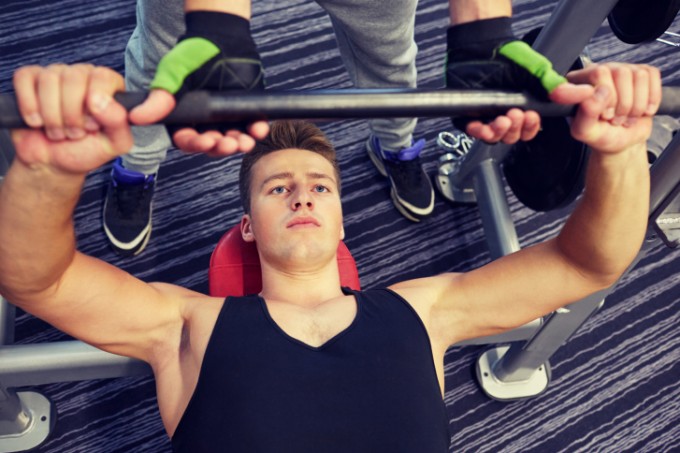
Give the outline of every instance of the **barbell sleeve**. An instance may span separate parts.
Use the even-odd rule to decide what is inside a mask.
[[[540,101],[533,97],[522,93],[502,91],[473,90],[355,89],[351,90],[327,90],[288,92],[269,91],[245,93],[196,91],[188,93],[179,101],[175,109],[162,122],[166,124],[201,124],[205,123],[247,121],[259,119],[329,119],[405,117],[491,117],[503,114],[514,107],[524,110],[534,110],[544,117],[568,116],[573,114],[576,107]],[[26,126],[19,113],[15,97],[11,95],[0,95],[0,128],[17,128]],[[658,114],[680,114],[680,87],[664,87],[662,101]],[[115,94],[116,100],[129,110],[142,103],[148,93],[126,92]]]

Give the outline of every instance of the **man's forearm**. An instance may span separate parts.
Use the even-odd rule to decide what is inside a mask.
[[[45,290],[57,282],[72,260],[75,250],[75,238],[72,221],[72,212],[78,200],[84,176],[58,174],[45,166],[30,168],[20,162],[14,162],[0,188],[0,271],[0,292],[10,300],[18,301]]]
[[[568,259],[590,275],[599,276],[605,280],[615,280],[628,266],[638,253],[646,232],[649,207],[649,174],[645,144],[641,144],[618,154],[603,154],[592,152],[586,179],[586,189],[582,199],[557,239],[559,247]]]
[[[251,18],[251,0],[185,0],[185,12],[194,11],[215,11],[233,14],[247,19]]]

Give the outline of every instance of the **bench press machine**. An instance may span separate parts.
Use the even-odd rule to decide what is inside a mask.
[[[13,345],[14,306],[0,297],[0,451],[21,451],[36,447],[47,438],[55,421],[53,404],[38,391],[19,391],[15,389],[52,383],[150,374],[149,366],[141,362],[103,352],[78,341],[23,345]],[[593,314],[601,307],[611,289],[597,293],[511,332],[460,344],[500,344],[480,356],[477,365],[477,376],[482,389],[492,398],[507,401],[539,395],[550,383],[549,358]],[[439,169],[438,185],[444,196],[453,201],[462,201],[460,193],[473,198],[478,203],[487,242],[493,259],[519,250],[519,241],[511,218],[500,169],[501,164],[510,151],[510,146],[477,143],[455,167],[442,162]],[[557,71],[565,72],[597,30],[617,0],[561,0],[557,7],[533,46],[552,60]],[[638,262],[655,243],[651,239],[660,238],[670,247],[677,247],[680,241],[680,137],[676,136],[650,169],[652,184],[649,238],[638,257]],[[526,97],[500,93],[478,93],[458,99],[459,112],[492,113],[488,105],[496,105],[499,112],[511,106],[535,107]],[[438,103],[446,93],[418,98],[406,92],[393,116],[449,116],[457,113],[443,102],[436,108],[426,104],[422,110],[403,104],[413,99],[416,104]],[[280,105],[264,112],[260,109],[250,115],[263,114],[269,118],[299,116],[302,111],[309,113],[309,104],[296,114],[293,105]],[[0,178],[13,158],[8,135],[3,130],[0,137]],[[16,112],[8,119],[4,105],[0,101],[0,127],[16,127]],[[381,116],[375,111],[359,112],[351,103],[346,117]],[[225,107],[244,109],[253,103],[237,106],[231,97]],[[666,89],[663,101],[672,101],[674,94]],[[552,114],[565,115],[565,109],[559,106]],[[339,117],[326,112],[314,113],[322,117]],[[393,92],[388,96],[396,100],[398,94]],[[680,109],[671,107],[668,112],[676,112]],[[403,115],[405,107],[410,114]]]

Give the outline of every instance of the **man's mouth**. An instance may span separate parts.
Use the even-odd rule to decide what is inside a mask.
[[[313,217],[305,216],[300,216],[302,217],[297,217],[288,222],[286,226],[288,228],[296,228],[315,227],[319,227],[320,225],[319,221]]]

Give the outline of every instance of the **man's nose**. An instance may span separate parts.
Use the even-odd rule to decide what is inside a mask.
[[[293,201],[293,209],[298,210],[304,206],[308,209],[313,209],[313,203],[310,194],[305,191],[296,191]]]

